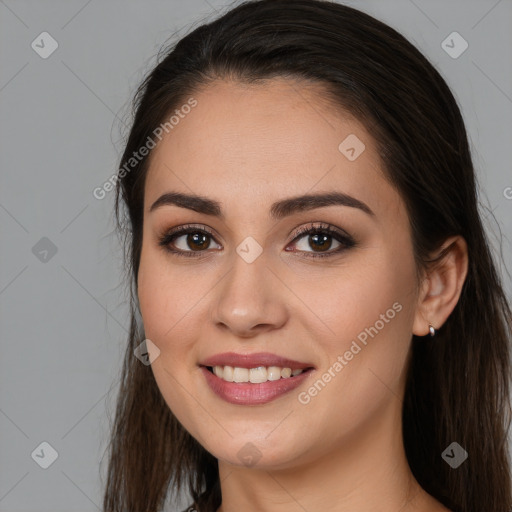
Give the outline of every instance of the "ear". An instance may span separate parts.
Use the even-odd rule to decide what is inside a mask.
[[[440,259],[427,273],[421,284],[413,326],[413,335],[422,336],[429,334],[429,323],[437,330],[442,326],[457,304],[467,274],[468,264],[468,257],[467,244],[463,236],[455,236],[447,239],[432,257],[437,257],[445,253]]]

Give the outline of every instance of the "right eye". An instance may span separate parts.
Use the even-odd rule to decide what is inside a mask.
[[[204,251],[210,247],[210,243],[213,238],[213,234],[209,230],[204,227],[200,228],[189,225],[174,228],[165,233],[159,240],[159,245],[164,247],[167,251],[178,256],[195,257],[200,256]]]

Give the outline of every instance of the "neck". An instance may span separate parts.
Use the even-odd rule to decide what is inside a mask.
[[[221,482],[222,504],[217,512],[253,511],[292,512],[299,510],[321,510],[325,512],[406,512],[447,511],[444,507],[422,489],[414,478],[407,462],[403,445],[399,401],[395,400],[380,416],[372,419],[330,448],[328,452],[307,456],[279,468],[242,467],[219,460],[219,474]]]

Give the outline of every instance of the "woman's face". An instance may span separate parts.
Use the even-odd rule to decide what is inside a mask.
[[[278,468],[289,467],[347,447],[366,436],[385,441],[390,432],[400,428],[401,393],[418,298],[410,230],[404,203],[383,175],[375,144],[363,125],[320,101],[320,90],[283,79],[275,79],[263,85],[246,85],[221,81],[194,95],[197,105],[179,111],[179,120],[154,149],[145,187],[143,241],[138,281],[138,293],[146,337],[160,350],[151,367],[164,399],[183,426],[214,456],[230,464]],[[234,380],[274,378],[267,383],[228,383],[201,366],[216,354],[226,362],[225,352],[246,355],[265,353],[271,358],[239,362],[240,368],[267,367],[263,370],[234,369]],[[217,203],[221,213],[193,202],[189,208],[162,200],[149,211],[162,195],[172,193],[197,196]],[[337,193],[346,196],[345,204],[301,201],[272,206],[301,196]],[[282,373],[279,356],[313,369],[288,379]],[[171,253],[159,242],[171,229],[192,224],[195,232],[176,235],[166,246],[179,252]],[[315,235],[299,231],[318,227]],[[229,368],[223,374],[230,380]]]

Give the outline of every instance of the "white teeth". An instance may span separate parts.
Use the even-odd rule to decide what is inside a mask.
[[[248,382],[255,383],[261,383],[269,381],[275,381],[282,378],[285,379],[301,374],[304,370],[300,369],[291,370],[291,368],[281,368],[276,366],[266,367],[258,367],[249,369],[245,368],[226,366],[213,366],[213,373],[218,377],[228,382],[244,383]]]
[[[281,377],[284,378],[288,378],[290,377],[292,372],[290,368],[283,368],[281,371]]]
[[[241,383],[250,381],[249,380],[249,371],[247,368],[243,368],[235,367],[233,371],[233,382]]]
[[[256,368],[251,368],[249,371],[249,381],[252,383],[259,383],[266,382],[267,380],[267,369],[264,367],[260,367]]]
[[[215,372],[217,376],[228,382],[233,382],[233,367],[229,366],[221,367],[223,366],[215,366],[214,368],[214,372]]]
[[[267,373],[267,379],[271,381],[279,380],[281,377],[281,368],[274,366],[268,368]]]

